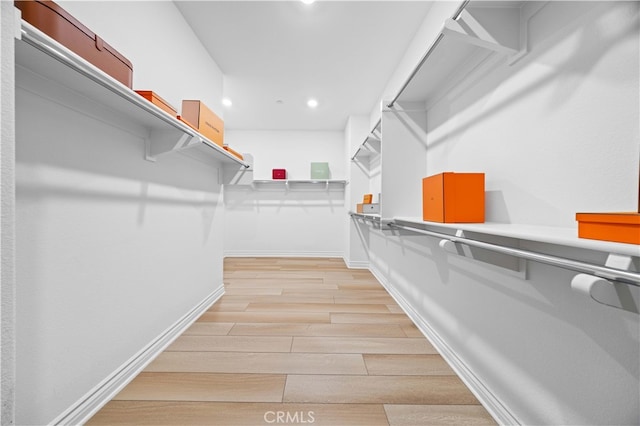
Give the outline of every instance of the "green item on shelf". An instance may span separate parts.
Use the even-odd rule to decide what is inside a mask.
[[[311,162],[311,179],[330,179],[330,173],[329,166],[328,162]]]

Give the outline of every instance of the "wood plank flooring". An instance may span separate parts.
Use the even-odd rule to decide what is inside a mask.
[[[418,426],[423,425],[492,425],[496,423],[368,270],[348,270],[341,259],[306,258],[226,258],[225,263],[225,295],[135,379],[89,421],[88,425],[238,425],[303,424],[347,426],[366,425]]]

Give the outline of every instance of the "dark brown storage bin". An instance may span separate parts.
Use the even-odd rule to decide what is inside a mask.
[[[23,19],[106,73],[126,86],[132,88],[132,63],[118,52],[53,1],[35,0],[27,0],[25,1],[15,1],[15,6],[21,10]]]

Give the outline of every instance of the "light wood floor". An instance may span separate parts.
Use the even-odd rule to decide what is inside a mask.
[[[181,425],[275,425],[294,424],[333,425],[486,425],[495,423],[481,405],[388,294],[368,271],[349,270],[340,259],[258,258],[227,258],[225,262],[225,295],[91,420],[88,424]]]

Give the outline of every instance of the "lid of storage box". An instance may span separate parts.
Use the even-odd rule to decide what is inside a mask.
[[[111,46],[102,40],[100,37],[78,21],[78,20],[65,10],[54,2],[53,1],[31,0],[34,3],[38,3],[48,8],[76,27],[90,38],[96,40],[96,45],[100,50],[104,48],[126,65],[130,69],[132,69],[132,65],[130,61]],[[29,1],[17,1],[16,4],[19,8],[20,3],[27,5],[31,2]]]
[[[135,90],[135,92],[151,101],[150,97],[160,102],[171,109],[175,111],[177,111],[174,107],[156,93],[152,91],[144,90]]]
[[[589,222],[608,223],[631,224],[640,225],[640,213],[632,212],[614,212],[610,213],[576,213],[576,220],[580,222]]]

